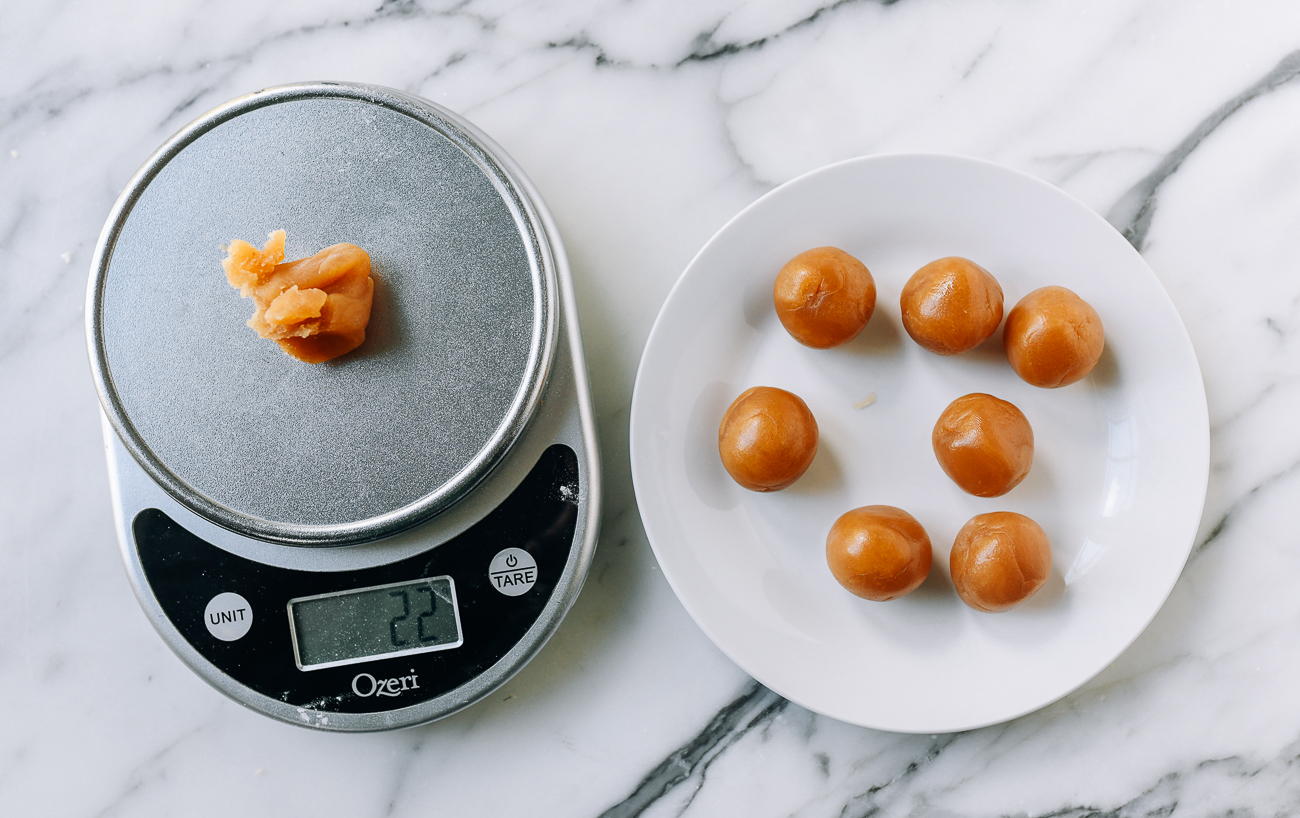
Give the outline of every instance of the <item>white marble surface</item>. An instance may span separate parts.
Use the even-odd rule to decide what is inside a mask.
[[[384,2],[6,2],[0,8],[0,524],[0,813],[7,815],[799,815],[1270,815],[1300,812],[1300,746],[1298,545],[1300,347],[1300,8],[1290,2],[927,0],[808,2]],[[274,723],[223,698],[186,669],[154,634],[129,591],[116,551],[96,409],[84,348],[81,311],[90,255],[110,204],[158,143],[206,109],[249,90],[308,78],[374,82],[420,94],[465,114],[497,139],[533,177],[557,217],[571,253],[604,450],[607,502],[596,564],[574,611],[541,655],[493,698],[441,723],[387,735],[325,735]],[[1126,231],[1164,282],[1189,328],[1205,376],[1212,430],[1211,486],[1196,550],[1152,627],[1109,669],[1065,700],[1011,723],[953,736],[903,736],[850,727],[809,713],[756,686],[702,636],[661,578],[639,523],[627,468],[627,410],[639,352],[660,303],[693,253],[734,212],[774,185],[830,161],[868,153],[922,150],[981,156],[1035,174],[1071,192]]]

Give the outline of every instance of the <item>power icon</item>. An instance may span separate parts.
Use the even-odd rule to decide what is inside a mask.
[[[509,554],[506,558],[505,563],[507,567],[512,568],[516,567],[518,563],[517,557],[513,554]]]

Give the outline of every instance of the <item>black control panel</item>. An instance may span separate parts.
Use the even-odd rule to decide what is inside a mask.
[[[500,660],[534,624],[559,581],[571,549],[576,526],[579,477],[576,454],[560,443],[546,450],[528,476],[504,502],[466,532],[419,555],[379,567],[341,572],[312,572],[268,566],[224,551],[192,534],[158,509],[144,509],[133,519],[132,530],[141,565],[155,597],[176,629],[201,655],[229,677],[268,697],[309,710],[346,713],[371,713],[408,707],[464,685]],[[353,661],[335,666],[299,669],[288,605],[293,600],[399,584],[434,577],[451,577],[460,631],[459,645],[432,644],[428,651]],[[405,620],[400,613],[380,623],[381,633],[391,631],[394,640],[419,639],[410,623],[431,622],[434,614],[408,608]],[[418,605],[453,604],[428,592],[418,596]]]

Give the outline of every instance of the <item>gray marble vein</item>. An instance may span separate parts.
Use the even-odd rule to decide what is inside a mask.
[[[1164,156],[1154,169],[1138,182],[1114,204],[1106,218],[1140,251],[1144,248],[1158,202],[1158,194],[1162,186],[1200,145],[1226,121],[1253,100],[1266,95],[1296,79],[1300,74],[1300,50],[1287,55],[1269,72],[1239,94],[1218,106],[1195,127],[1189,134]]]
[[[754,682],[747,691],[720,710],[699,734],[673,752],[652,770],[630,795],[600,814],[600,818],[633,818],[640,815],[674,788],[685,785],[697,793],[705,784],[710,763],[750,731],[767,723],[789,705],[788,701]],[[693,794],[686,799],[684,809],[690,805]]]
[[[843,7],[864,2],[869,2],[883,6],[895,5],[900,0],[835,0],[837,1],[817,8],[810,13],[778,31],[751,40],[717,42],[715,38],[721,23],[709,30],[701,33],[694,38],[692,51],[680,60],[678,66],[693,62],[707,62],[759,49],[780,38],[815,24]]]
[[[1212,546],[1225,532],[1238,516],[1245,512],[1260,494],[1276,487],[1286,488],[1288,480],[1300,471],[1300,459],[1250,487],[1244,494],[1239,495],[1209,528],[1208,532],[1196,543],[1189,557],[1189,561],[1198,558],[1204,550]]]

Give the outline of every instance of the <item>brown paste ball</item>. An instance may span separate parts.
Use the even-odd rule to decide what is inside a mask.
[[[1041,527],[1029,517],[1013,512],[994,512],[975,516],[959,531],[949,557],[951,577],[959,595],[970,607],[983,612],[1003,612],[1029,598],[1043,586],[1051,572],[1052,556],[1050,541]]]
[[[841,585],[856,596],[875,601],[887,601],[907,594],[916,589],[927,577],[932,564],[931,542],[925,530],[916,519],[903,510],[888,505],[874,505],[857,508],[842,515],[831,528],[826,542],[826,558],[832,574]]]
[[[1070,290],[1056,285],[1035,290],[1021,299],[1009,313],[1004,334],[1004,347],[1011,366],[1024,381],[1038,387],[1053,388],[1068,385],[1085,377],[1094,367],[1100,358],[1104,345],[1104,333],[1100,317],[1090,305]]]
[[[873,277],[865,265],[853,256],[835,247],[819,247],[798,254],[779,271],[774,287],[773,296],[777,316],[791,336],[806,346],[822,349],[838,346],[857,336],[873,314],[876,298],[876,289]]]
[[[932,431],[932,444],[935,455],[944,472],[964,491],[979,497],[996,497],[1005,494],[1021,482],[1029,472],[1033,463],[1034,442],[1033,431],[1026,417],[1013,404],[990,395],[975,392],[954,400],[941,414]]]
[[[940,258],[920,268],[905,284],[900,300],[904,327],[911,338],[929,351],[942,355],[955,355],[973,348],[984,342],[995,332],[1003,317],[1003,293],[996,279],[983,268],[968,259],[957,257]]]
[[[798,396],[779,388],[760,386],[744,391],[726,411],[719,428],[718,445],[722,463],[734,480],[744,488],[761,492],[785,489],[803,475],[813,461],[818,445],[818,429],[815,419],[805,403]]]

